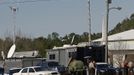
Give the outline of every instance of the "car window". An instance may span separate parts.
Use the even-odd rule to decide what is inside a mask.
[[[42,71],[44,70],[40,67],[35,67],[37,68],[34,68],[36,72]]]
[[[36,65],[37,66],[41,66],[47,68],[48,68],[48,66],[46,62],[41,62]]]
[[[22,73],[27,73],[27,70],[29,69],[25,68],[22,70]]]
[[[29,68],[29,72],[36,72],[31,68]]]
[[[10,69],[9,72],[10,73],[17,73],[22,69],[20,68],[12,68],[14,69]]]
[[[48,68],[48,67],[47,63],[43,62],[42,65],[44,67]]]
[[[54,67],[59,66],[58,62],[48,62],[48,66],[50,67]]]

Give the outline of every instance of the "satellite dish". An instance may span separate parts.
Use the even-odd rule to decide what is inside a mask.
[[[14,43],[9,50],[8,55],[7,53],[7,58],[11,58],[13,55],[15,51],[16,47],[16,45]]]

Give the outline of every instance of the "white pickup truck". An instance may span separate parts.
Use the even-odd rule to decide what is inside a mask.
[[[43,67],[36,66],[32,66],[34,67],[29,67],[23,68],[17,73],[12,74],[15,75],[60,75],[60,73],[59,72],[46,69],[41,68]]]

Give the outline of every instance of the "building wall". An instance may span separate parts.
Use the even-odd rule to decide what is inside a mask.
[[[113,61],[112,62],[115,67],[119,67],[122,61],[123,62],[125,59],[127,62],[132,61],[134,62],[133,58],[134,60],[134,48],[133,44],[134,46],[134,41],[133,40],[129,40],[127,41],[119,41],[109,42],[109,51],[112,55],[112,57],[109,57],[113,59],[109,61]],[[123,58],[126,56],[127,56],[127,58]]]
[[[57,50],[51,50],[47,51],[47,60],[50,61],[55,61],[59,62],[59,51]],[[53,54],[55,55],[55,59],[50,59],[50,55],[54,55]]]
[[[59,50],[59,55],[58,59],[59,57],[59,62],[61,65],[65,65],[67,60],[66,59],[67,56],[65,55],[67,55],[66,50],[62,49],[64,50]]]
[[[112,63],[114,67],[120,67],[120,64],[124,62],[125,60],[126,63],[131,61],[132,62],[134,63],[134,54],[123,54],[125,55],[121,54],[113,54],[113,58],[112,62],[114,63]]]
[[[134,40],[121,40],[123,41],[119,40],[114,40],[116,41],[110,41],[108,45],[109,50],[110,54],[111,54],[113,55],[109,58],[112,60],[110,60],[115,67],[119,66],[119,61],[121,62],[125,59],[122,57],[127,56],[127,58],[125,58],[128,62],[131,61],[133,61],[134,63]]]
[[[134,54],[127,54],[126,60],[128,61],[132,61],[134,64]]]
[[[66,49],[66,59],[65,57],[66,61],[65,66],[68,66],[70,58],[72,55],[70,55],[70,53],[73,54],[75,51],[76,53],[77,48],[68,48],[70,49]]]

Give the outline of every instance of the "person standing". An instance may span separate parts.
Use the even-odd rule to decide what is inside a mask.
[[[128,75],[134,75],[133,68],[133,62],[131,61],[129,62],[128,63]]]
[[[88,66],[89,68],[89,75],[94,75],[95,73],[95,61],[93,59],[91,62],[90,61]]]

